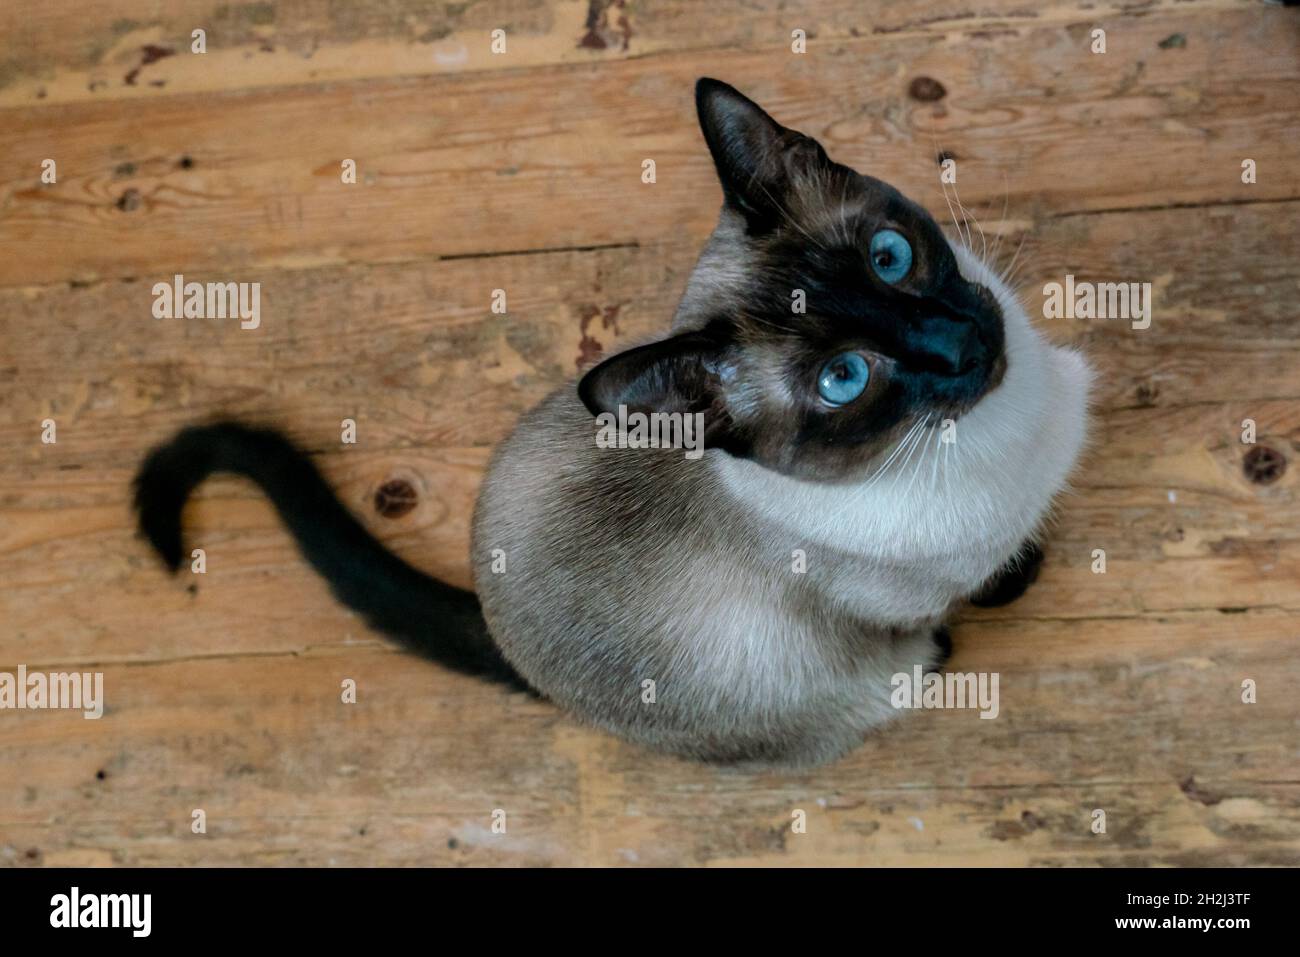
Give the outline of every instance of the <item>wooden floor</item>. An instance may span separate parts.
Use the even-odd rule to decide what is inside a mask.
[[[1300,454],[1300,13],[1258,3],[909,0],[727,3],[491,0],[476,3],[180,0],[172,3],[50,1],[3,8],[0,18],[0,670],[102,670],[108,709],[99,722],[66,712],[0,711],[0,864],[621,864],[1160,865],[1300,864],[1300,468],[1286,466]],[[703,73],[729,80],[851,165],[894,183],[948,221],[935,157],[957,158],[960,193],[1006,264],[1016,249],[1024,299],[1037,314],[1045,281],[1150,281],[1155,317],[1145,332],[1120,321],[1045,321],[1049,336],[1081,345],[1101,374],[1093,445],[1053,528],[1041,581],[1013,606],[959,617],[952,668],[1001,674],[1001,716],[988,722],[970,711],[913,715],[833,767],[797,775],[748,775],[664,759],[580,727],[547,704],[478,684],[397,652],[331,600],[252,485],[211,481],[186,516],[208,571],[169,580],[132,531],[126,490],[142,452],[183,424],[219,413],[280,424],[309,449],[365,523],[422,568],[467,583],[468,518],[488,454],[517,416],[594,357],[665,327],[721,197],[693,115],[692,82]],[[152,285],[173,277],[262,283],[262,324],[152,318]],[[375,510],[375,490],[396,478],[418,491],[414,509],[388,518]],[[342,419],[357,421],[357,444],[339,444]],[[206,29],[207,53],[189,52],[193,28]],[[489,309],[496,288],[508,290],[508,315]],[[791,30],[807,31],[807,53],[790,52]],[[1090,52],[1092,28],[1106,29],[1106,53]],[[657,183],[640,182],[644,158],[656,160]],[[356,160],[357,183],[339,181],[343,160]],[[1242,420],[1257,423],[1258,443],[1242,444]],[[57,183],[40,183],[45,158],[57,162]],[[191,833],[193,810],[206,811],[207,834]],[[507,52],[490,53],[495,28],[506,30]],[[346,678],[357,681],[357,703],[339,700]],[[56,421],[57,443],[40,441],[44,419]]]

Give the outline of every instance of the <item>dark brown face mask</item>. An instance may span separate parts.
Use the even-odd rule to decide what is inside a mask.
[[[732,249],[720,248],[719,257],[733,256],[747,283],[698,329],[612,357],[586,373],[578,393],[592,414],[628,410],[706,413],[706,444],[790,474],[835,481],[858,477],[916,421],[927,417],[934,426],[965,413],[1001,381],[1006,368],[1003,316],[990,291],[963,278],[946,238],[929,213],[888,185],[830,160],[818,141],[778,124],[757,105],[725,83],[703,78],[695,90],[700,123],[725,195],[723,216],[738,222]]]

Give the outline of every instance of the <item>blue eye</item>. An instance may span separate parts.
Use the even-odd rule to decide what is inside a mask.
[[[869,363],[857,352],[845,352],[833,358],[822,367],[818,380],[818,391],[824,401],[831,406],[841,406],[855,400],[864,392],[869,380]]]
[[[874,270],[885,283],[894,284],[902,280],[910,270],[913,258],[912,249],[908,241],[897,231],[890,229],[882,229],[875,233],[870,242],[870,257]]]

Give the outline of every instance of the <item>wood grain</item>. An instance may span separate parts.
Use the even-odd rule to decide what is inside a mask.
[[[59,712],[0,711],[0,864],[656,864],[1225,865],[1299,863],[1300,506],[1295,466],[1265,483],[1244,462],[1261,445],[1289,463],[1300,451],[1298,20],[1294,13],[1244,3],[1046,4],[882,3],[867,21],[859,3],[617,4],[507,0],[473,5],[276,3],[147,5],[118,0],[91,7],[58,2],[0,15],[8,46],[0,66],[0,408],[0,668],[103,670],[109,709],[99,722]],[[142,452],[184,424],[221,414],[278,424],[311,451],[360,519],[417,565],[461,584],[468,582],[468,519],[489,453],[523,411],[598,357],[664,330],[720,199],[691,111],[690,82],[704,72],[732,80],[843,159],[896,184],[951,221],[937,182],[936,152],[955,153],[974,246],[1009,267],[1032,315],[1041,313],[1043,284],[1065,278],[1152,283],[1152,327],[1100,320],[1042,320],[1044,334],[1083,349],[1097,370],[1093,442],[1052,525],[1041,579],[1014,605],[959,616],[953,669],[1000,673],[1002,714],[990,721],[968,711],[913,713],[835,766],[795,775],[748,775],[664,759],[582,727],[547,704],[450,674],[396,651],[332,601],[253,486],[227,478],[207,483],[186,514],[193,544],[207,550],[207,573],[168,579],[132,531],[128,485]],[[152,318],[152,285],[174,275],[262,283],[263,324]],[[212,22],[207,59],[178,53],[138,67],[142,44],[176,47],[200,21]],[[375,490],[394,477],[417,489],[417,507],[394,519],[375,510]],[[471,52],[497,23],[511,35],[507,58]],[[918,75],[940,81],[944,97],[919,101],[908,90]],[[789,54],[788,31],[805,22],[812,38],[805,57]],[[1087,52],[1092,24],[1108,29],[1108,53]],[[38,185],[43,157],[58,158],[59,183]],[[358,159],[359,183],[338,182],[343,157]],[[639,183],[641,158],[657,158],[658,183]],[[342,419],[358,422],[357,445],[340,443]],[[1244,157],[1257,159],[1259,182],[1240,182]],[[208,834],[189,832],[194,808],[207,811]],[[344,678],[358,681],[357,704],[339,701]],[[58,422],[58,443],[40,443],[43,419]],[[507,290],[506,314],[490,311],[492,289]],[[491,833],[493,810],[507,812],[507,834]],[[1244,680],[1258,683],[1258,704],[1242,703]],[[1106,811],[1107,833],[1091,832],[1093,810]],[[807,812],[807,834],[791,832],[794,811]]]
[[[1230,619],[1250,627],[1228,631],[1223,616],[962,627],[957,640],[960,668],[1000,671],[1003,714],[984,722],[972,712],[918,712],[832,768],[800,775],[750,775],[720,771],[647,754],[576,726],[545,704],[437,671],[396,652],[368,646],[309,649],[295,654],[230,656],[103,668],[113,710],[97,723],[69,715],[25,714],[0,726],[0,746],[19,768],[42,768],[25,787],[5,789],[0,814],[11,848],[20,858],[34,847],[43,863],[560,864],[825,863],[994,864],[1294,864],[1297,826],[1291,662],[1279,658],[1294,616],[1257,613]],[[1241,704],[1237,678],[1254,675],[1260,680],[1260,704]],[[357,704],[340,704],[340,682],[357,680]],[[206,811],[208,834],[190,834],[191,812]],[[795,810],[807,812],[807,834],[790,832]],[[506,811],[506,834],[491,832],[492,811]],[[1106,811],[1106,834],[1090,830],[1095,809]]]
[[[567,64],[590,67],[610,61],[691,52],[704,63],[710,49],[790,49],[794,29],[804,30],[810,51],[819,52],[849,38],[910,36],[995,38],[1024,28],[1068,24],[1125,25],[1130,14],[1186,13],[1247,8],[1250,0],[1147,0],[1137,10],[1130,3],[1083,0],[1029,5],[1020,0],[985,0],[976,10],[960,0],[877,0],[869,5],[853,0],[748,0],[744,5],[676,0],[632,4],[623,0],[482,0],[474,3],[404,2],[373,4],[304,0],[229,2],[222,0],[174,0],[163,6],[131,0],[103,0],[90,6],[61,3],[0,10],[0,32],[12,41],[0,66],[0,106],[158,97],[174,94],[410,76],[425,76]],[[194,29],[206,30],[206,54],[192,54]],[[492,52],[492,30],[506,32],[506,51]]]
[[[605,63],[595,83],[589,68],[567,67],[161,97],[134,104],[81,103],[0,110],[0,151],[13,158],[2,194],[10,253],[0,264],[0,286],[138,276],[155,282],[158,248],[182,271],[238,273],[265,266],[335,265],[528,250],[635,244],[650,236],[703,238],[714,221],[719,192],[692,115],[691,86],[705,68],[697,54]],[[1255,202],[1297,198],[1289,141],[1300,79],[1294,73],[1300,35],[1276,27],[1279,12],[1250,9],[1185,18],[1135,18],[1116,33],[1108,54],[1089,53],[1086,29],[1058,25],[950,44],[929,36],[850,38],[815,56],[739,49],[711,53],[706,66],[752,92],[776,114],[820,138],[833,155],[942,208],[934,160],[941,149],[958,158],[962,200],[974,208],[1047,204],[1058,212],[1215,201]],[[918,102],[907,93],[917,75],[932,75],[952,92],[937,102]],[[38,182],[43,158],[55,158],[63,177],[52,187]],[[1255,159],[1262,173],[1252,186],[1240,182],[1242,158]],[[340,182],[344,159],[358,163],[357,184]],[[656,160],[656,183],[640,182],[643,159]],[[1184,46],[1161,49],[1178,28]]]

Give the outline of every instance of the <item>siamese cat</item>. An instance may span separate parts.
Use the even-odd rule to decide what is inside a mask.
[[[239,473],[260,484],[335,595],[378,628],[448,666],[539,693],[588,723],[652,748],[710,762],[779,767],[807,766],[837,758],[898,713],[890,701],[893,675],[940,668],[951,650],[943,618],[963,599],[996,604],[1017,598],[1037,571],[1036,534],[1084,443],[1090,371],[1078,353],[1046,344],[1001,278],[962,245],[951,243],[928,213],[888,185],[830,160],[817,140],[781,125],[727,83],[702,78],[696,87],[697,114],[725,195],[719,222],[688,282],[668,337],[609,357],[526,414],[493,456],[474,514],[472,551],[477,595],[430,578],[387,550],[341,505],[313,465],[280,434],[229,422],[187,429],[148,456],[135,483],[141,529],[172,569],[181,564],[181,509],[193,488],[214,471]],[[606,448],[596,442],[598,418],[621,413],[702,415],[705,453],[688,457],[681,448]]]

